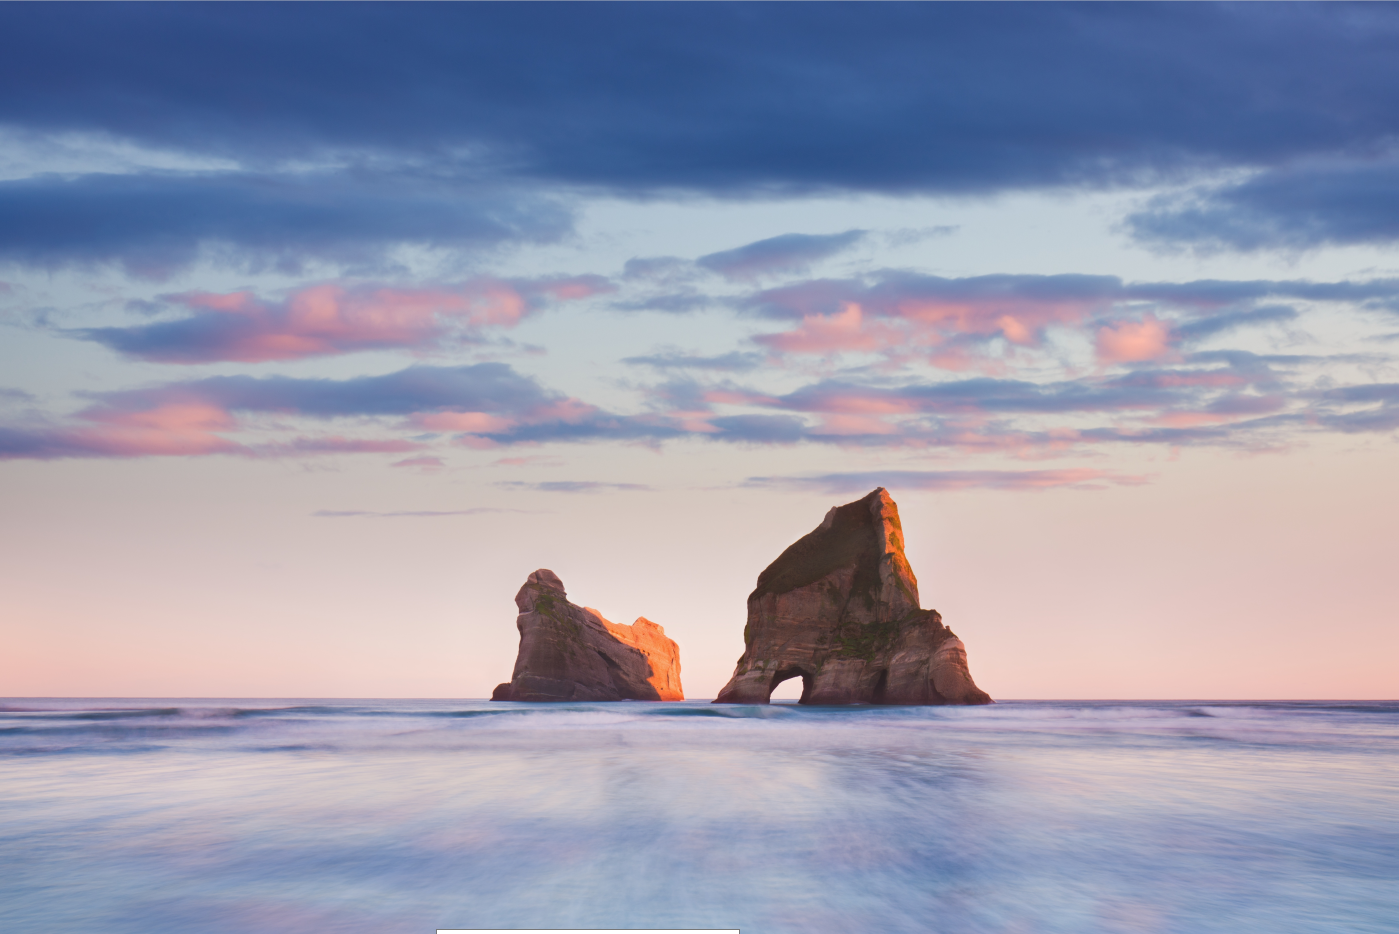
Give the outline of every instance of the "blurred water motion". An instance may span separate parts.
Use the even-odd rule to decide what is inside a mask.
[[[702,702],[528,705],[465,701],[85,701],[0,701],[0,929],[13,934],[233,934],[429,932],[438,928],[740,928],[747,934],[830,932],[997,934],[1397,932],[1399,923],[1399,703],[1009,702],[986,708],[872,708],[726,707]]]

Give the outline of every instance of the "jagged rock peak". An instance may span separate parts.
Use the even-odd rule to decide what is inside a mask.
[[[852,584],[857,594],[866,595],[888,614],[900,616],[919,607],[918,582],[904,554],[904,538],[897,506],[886,490],[880,487],[861,499],[843,506],[832,507],[817,528],[790,546],[759,575],[756,588],[749,598],[750,602],[766,594],[784,594],[810,585],[844,566],[856,568]]]
[[[749,599],[744,652],[717,702],[767,703],[776,685],[795,676],[803,679],[803,704],[967,704],[990,703],[990,698],[972,683],[962,642],[942,624],[940,613],[921,609],[917,581],[904,553],[904,538],[897,507],[887,491],[879,487],[860,500],[830,509],[818,527],[789,547],[761,573]]]
[[[549,569],[540,569],[530,574],[515,597],[520,644],[511,681],[497,686],[492,700],[546,701],[683,700],[678,645],[664,635],[664,628],[641,616],[631,626],[612,623],[595,610],[570,603],[561,579]]]

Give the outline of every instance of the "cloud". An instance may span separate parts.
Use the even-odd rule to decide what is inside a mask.
[[[1299,315],[1295,308],[1284,306],[1263,306],[1246,310],[1220,313],[1173,325],[1171,332],[1173,339],[1182,342],[1191,342],[1205,339],[1243,327],[1294,321]]]
[[[467,412],[518,416],[551,408],[564,400],[502,362],[448,367],[417,365],[388,374],[341,379],[270,376],[221,376],[168,383],[149,389],[119,391],[96,394],[97,403],[87,411],[90,418],[133,414],[181,404],[200,411],[274,413],[322,418]]]
[[[361,439],[338,436],[297,437],[289,441],[248,446],[244,451],[255,456],[270,457],[284,457],[306,455],[356,453],[403,453],[422,450],[423,444],[401,439]]]
[[[867,326],[861,306],[852,302],[845,304],[840,312],[828,315],[814,314],[804,315],[798,327],[782,333],[758,335],[753,339],[760,344],[780,353],[821,354],[879,350],[898,344],[901,336],[895,329],[879,325]]]
[[[1325,391],[1320,398],[1324,411],[1319,417],[1319,422],[1329,429],[1347,433],[1370,432],[1388,432],[1399,428],[1399,383],[1376,383],[1368,385],[1341,387]],[[1340,412],[1341,407],[1351,407],[1356,405],[1367,406],[1359,409],[1351,408]]]
[[[440,457],[424,455],[410,458],[395,462],[389,466],[394,467],[418,468],[424,471],[432,471],[439,470],[447,465]]]
[[[733,351],[722,355],[708,356],[693,355],[676,352],[669,352],[623,358],[622,362],[632,365],[643,365],[663,370],[672,369],[691,369],[736,372],[745,372],[754,369],[761,364],[763,358],[761,354],[747,352]]]
[[[883,239],[890,247],[898,247],[910,245],[929,239],[952,235],[960,229],[960,225],[938,225],[915,228],[899,228],[883,232]]]
[[[790,233],[754,242],[735,249],[708,254],[696,260],[696,265],[717,273],[730,280],[750,281],[767,275],[804,272],[815,262],[832,256],[847,249],[864,238],[868,231],[852,229],[839,234],[821,235]]]
[[[571,230],[571,214],[557,202],[511,189],[364,172],[91,174],[75,177],[43,176],[0,182],[0,260],[44,268],[115,263],[138,276],[160,280],[203,257],[232,260],[236,265],[299,272],[305,263],[316,260],[375,267],[392,247],[404,243],[448,247],[484,247],[510,241],[553,242]]]
[[[936,382],[910,381],[896,386],[883,386],[838,379],[824,380],[801,388],[778,398],[775,404],[791,410],[848,415],[895,415],[919,413],[946,415],[985,414],[1054,414],[1150,410],[1187,400],[1197,389],[1214,390],[1221,386],[1236,387],[1249,384],[1246,376],[1226,370],[1158,370],[1118,379],[1082,379],[1045,383],[984,377]]]
[[[1183,244],[1211,250],[1307,249],[1326,245],[1389,244],[1399,241],[1399,161],[1315,165],[1262,171],[1239,183],[1159,199],[1147,209],[1127,218],[1127,229],[1138,241],[1167,245]]]
[[[330,283],[296,289],[281,301],[268,301],[246,291],[224,294],[194,293],[166,296],[167,303],[191,312],[187,317],[137,326],[93,328],[73,331],[76,336],[102,344],[125,355],[148,361],[185,364],[221,361],[254,362],[297,359],[367,350],[426,349],[452,336],[470,340],[485,328],[510,328],[549,300],[575,300],[611,290],[609,282],[595,275],[564,278],[510,281],[483,279],[441,288],[399,288],[381,285],[344,286]]]
[[[788,415],[735,415],[709,418],[709,423],[717,432],[712,436],[719,440],[766,444],[790,444],[803,440],[808,434],[806,423],[799,418]]]
[[[635,299],[614,302],[609,306],[615,310],[627,312],[660,312],[670,314],[686,314],[725,304],[723,300],[704,294],[692,289],[686,289],[681,291],[651,295]]]
[[[660,257],[635,257],[625,262],[622,277],[629,279],[656,281],[682,281],[694,278],[695,274],[694,265],[690,261],[676,257],[664,256]]]
[[[525,490],[538,492],[573,493],[592,493],[650,491],[652,487],[641,484],[586,481],[552,481],[546,482],[502,481],[495,485],[514,490]]]
[[[1397,13],[1385,5],[1022,6],[882,5],[877,6],[577,5],[556,7],[543,19],[535,8],[470,4],[356,5],[333,9],[271,4],[238,10],[211,5],[92,8],[75,21],[62,7],[18,6],[7,9],[0,37],[0,122],[33,131],[101,133],[162,150],[192,151],[249,164],[350,154],[380,159],[417,157],[425,174],[456,169],[628,192],[685,191],[735,195],[791,191],[982,192],[1042,186],[1133,184],[1218,165],[1279,166],[1316,153],[1360,151],[1391,136],[1399,67],[1391,47]]]
[[[1170,344],[1171,330],[1168,324],[1149,314],[1137,321],[1120,321],[1104,325],[1096,330],[1095,341],[1098,360],[1106,364],[1143,362],[1162,359],[1170,354]]]
[[[1037,457],[1086,450],[1105,445],[1223,445],[1255,449],[1316,432],[1381,432],[1395,429],[1399,403],[1386,384],[1318,387],[1313,374],[1326,364],[1376,362],[1363,354],[1340,357],[1176,351],[1170,365],[1139,361],[1130,367],[1053,381],[977,377],[934,381],[890,377],[871,370],[853,370],[782,393],[686,378],[651,387],[642,413],[620,414],[558,392],[500,362],[461,366],[415,366],[381,375],[337,379],[278,376],[216,376],[85,395],[87,406],[58,422],[31,412],[0,427],[0,459],[227,455],[258,459],[361,453],[400,455],[394,465],[433,469],[442,463],[433,445],[497,448],[510,445],[634,442],[656,447],[667,441],[689,439],[758,446],[807,444],[875,448],[910,447]],[[584,491],[571,483],[520,486],[543,491]]]
[[[546,389],[503,363],[452,367],[415,366],[389,374],[345,379],[228,376],[173,382],[148,388],[92,394],[92,403],[65,425],[26,425],[0,430],[0,458],[191,456],[221,454],[260,457],[281,457],[343,453],[403,453],[423,450],[423,443],[399,438],[348,438],[337,435],[300,435],[281,441],[246,443],[227,437],[258,427],[247,422],[249,417],[332,419],[355,417],[396,417],[403,427],[419,432],[432,418],[480,418],[487,429],[509,430],[516,425],[573,424],[590,420],[596,410]]]
[[[936,365],[959,370],[968,365],[966,338],[982,342],[1000,338],[1016,345],[1037,345],[1048,326],[1077,324],[1106,311],[1125,296],[1124,284],[1117,277],[1074,275],[991,275],[957,279],[884,271],[864,280],[811,280],[757,293],[745,303],[751,312],[771,318],[799,319],[799,324],[786,331],[755,336],[757,343],[779,353],[828,354],[843,352],[874,352],[925,356]]]
[[[1028,491],[1061,488],[1103,490],[1112,485],[1140,485],[1147,482],[1147,477],[1093,469],[1073,468],[1069,469],[1008,471],[1004,470],[882,471],[838,473],[801,477],[750,477],[744,485],[818,491],[833,494],[863,491],[882,486],[895,490],[946,491],[982,489]]]
[[[1399,310],[1399,281],[1389,279],[1349,282],[1199,280],[1181,283],[1130,283],[1113,276],[1004,274],[951,278],[885,270],[861,279],[815,279],[756,292],[740,306],[757,316],[794,322],[784,331],[756,335],[753,341],[777,354],[824,355],[871,352],[899,360],[920,359],[942,369],[1004,368],[1006,350],[1042,348],[1050,329],[1091,329],[1101,363],[1115,364],[1163,359],[1183,346],[1237,328],[1271,324],[1296,318],[1297,310],[1263,303],[1284,299],[1317,302],[1340,302],[1380,310]],[[1005,346],[997,353],[994,341]]]
[[[548,455],[527,455],[523,456],[500,458],[493,462],[488,466],[503,467],[561,467],[566,463],[560,458]]]

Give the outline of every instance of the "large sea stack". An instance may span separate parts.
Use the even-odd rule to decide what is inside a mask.
[[[550,570],[539,569],[531,574],[515,597],[520,644],[511,682],[497,685],[491,700],[558,702],[562,701],[683,700],[678,645],[664,635],[663,628],[642,617],[629,626],[611,623],[595,610],[569,603],[562,581]]]
[[[921,610],[916,579],[904,555],[904,539],[896,505],[882,487],[857,501],[831,509],[819,527],[790,546],[758,576],[757,586],[748,599],[748,621],[744,631],[745,650],[716,703],[767,704],[776,685],[796,676],[803,680],[802,704],[826,705],[869,704],[914,705],[993,703],[970,677],[964,645],[943,623],[937,610]]]

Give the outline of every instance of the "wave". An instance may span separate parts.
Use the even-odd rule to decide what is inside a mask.
[[[533,704],[474,701],[359,701],[262,704],[238,702],[95,706],[75,699],[0,707],[0,755],[99,748],[204,751],[299,751],[331,748],[414,748],[423,744],[467,746],[484,738],[523,734],[610,730],[685,731],[707,736],[748,729],[796,735],[891,731],[893,737],[930,730],[971,735],[1022,735],[1026,742],[1042,742],[1060,734],[1157,740],[1192,738],[1244,743],[1337,742],[1349,739],[1381,743],[1399,718],[1399,703],[1384,701],[1012,701],[984,707],[806,707],[794,704],[716,705],[701,701],[670,703],[577,703]]]

